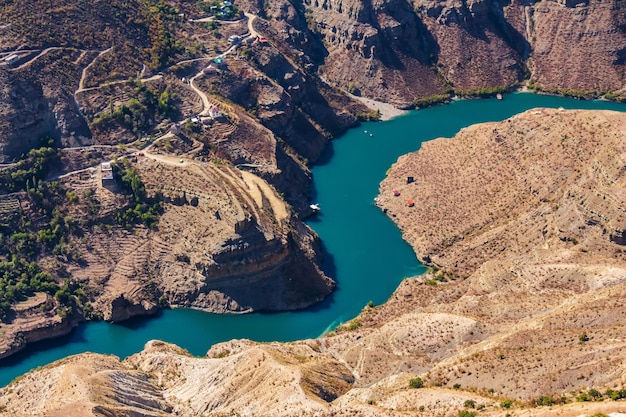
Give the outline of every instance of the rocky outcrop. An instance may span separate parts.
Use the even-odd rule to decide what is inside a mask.
[[[619,1],[604,2],[592,0],[593,1],[543,1],[527,7],[516,6],[519,11],[524,11],[524,24],[528,29],[527,36],[532,48],[532,54],[528,65],[531,72],[531,79],[544,88],[557,91],[572,90],[583,93],[602,94],[603,92],[621,90],[624,86],[624,75],[626,52],[626,35],[624,31],[626,20],[623,10],[624,4]]]
[[[179,158],[150,154],[139,159],[136,166],[145,181],[147,192],[162,200],[164,208],[157,230],[144,229],[131,233],[119,229],[109,232],[96,227],[83,238],[85,263],[70,266],[70,272],[77,281],[85,281],[99,290],[93,307],[104,313],[105,320],[120,321],[135,315],[152,314],[160,303],[221,313],[298,309],[318,302],[332,291],[335,283],[322,272],[318,238],[311,229],[295,218],[291,210],[267,182],[253,174],[225,165],[189,161],[182,167]],[[111,204],[118,194],[106,188],[99,188],[95,197],[103,208]],[[104,208],[101,217],[108,216]]]
[[[45,294],[38,294],[26,301],[15,306],[10,325],[4,324],[0,325],[0,331],[2,335],[0,342],[0,359],[10,356],[24,349],[28,344],[69,334],[83,319],[79,316],[60,316],[56,314],[55,309],[57,305],[53,298]]]
[[[147,315],[151,315],[157,312],[157,305],[149,299],[129,300],[127,299],[125,294],[119,294],[116,298],[107,303],[102,311],[103,319],[112,322],[120,322],[136,316]]]

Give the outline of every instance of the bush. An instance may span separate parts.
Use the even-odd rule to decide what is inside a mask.
[[[616,401],[614,400],[626,399],[626,389],[620,390],[614,390],[610,389],[606,391],[605,395],[612,400]]]
[[[602,394],[596,389],[595,388],[591,388],[588,392],[589,396],[591,396],[594,400],[598,400],[602,398]]]
[[[476,402],[473,400],[469,399],[464,402],[464,407],[469,408],[475,408],[476,406]]]
[[[540,406],[550,406],[554,405],[555,401],[554,400],[551,396],[541,396],[535,401],[535,405]]]
[[[474,417],[476,416],[476,412],[465,410],[460,410],[458,413],[458,417]]]
[[[505,399],[507,400],[503,400],[500,404],[500,407],[505,409],[509,409],[513,405],[513,401],[510,399]]]
[[[409,382],[409,387],[418,389],[419,388],[423,388],[424,386],[423,380],[419,377],[415,377],[417,378],[412,378]]]

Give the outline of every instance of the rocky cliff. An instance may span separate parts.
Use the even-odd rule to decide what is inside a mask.
[[[418,1],[408,2],[390,0],[365,2],[341,1],[306,1],[306,14],[310,26],[323,40],[328,52],[320,71],[327,80],[338,87],[402,106],[451,91],[461,94],[469,94],[507,89],[529,75],[533,85],[543,89],[574,94],[598,94],[623,88],[623,51],[626,46],[623,25],[623,2],[559,2],[553,1],[500,3],[491,1],[447,2]]]
[[[123,210],[125,195],[116,183],[102,185],[100,175],[68,176],[60,182],[81,196],[71,210],[73,219],[84,225],[82,236],[71,243],[80,257],[65,262],[63,269],[74,285],[84,288],[91,310],[108,321],[121,321],[137,315],[154,314],[159,306],[194,308],[217,313],[236,313],[303,308],[320,301],[334,289],[335,283],[321,271],[319,240],[313,231],[296,218],[292,210],[268,183],[259,177],[224,163],[203,163],[145,151],[136,163],[136,168],[145,179],[146,193],[162,201],[163,211],[157,228],[138,227],[131,231],[110,220],[117,211]],[[54,313],[59,303],[50,299],[47,309],[24,309],[31,301],[17,305],[10,321],[0,325],[3,335],[0,351],[5,356],[24,347],[25,343],[67,333],[81,317],[75,316],[62,319]],[[50,252],[40,262],[45,265],[56,264],[57,256]]]

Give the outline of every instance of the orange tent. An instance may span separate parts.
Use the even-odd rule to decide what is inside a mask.
[[[414,206],[414,201],[412,199],[408,199],[410,200],[407,200],[407,206],[412,207]]]

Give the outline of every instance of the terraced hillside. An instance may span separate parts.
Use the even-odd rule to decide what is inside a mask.
[[[3,331],[2,350],[5,355],[20,349],[29,339],[28,330],[38,331],[55,319],[67,332],[78,318],[71,314],[90,314],[112,321],[121,321],[138,314],[149,314],[166,305],[193,308],[214,312],[241,312],[303,308],[319,301],[334,289],[334,282],[321,271],[317,238],[309,228],[295,218],[292,210],[268,183],[252,173],[241,171],[225,161],[201,162],[183,157],[143,151],[134,164],[126,161],[127,172],[135,172],[143,179],[147,201],[157,201],[161,211],[156,224],[129,223],[138,209],[132,204],[128,205],[128,196],[119,180],[103,180],[101,170],[88,170],[60,178],[60,186],[76,196],[64,216],[83,226],[80,237],[68,237],[72,255],[64,255],[63,273],[72,278],[70,287],[81,287],[89,300],[61,320],[50,316],[51,308],[32,313],[29,319],[32,324],[24,329],[18,304],[15,318],[0,325]],[[43,251],[38,262],[52,269],[62,261],[59,253]],[[14,200],[6,199],[6,210],[15,206]]]

